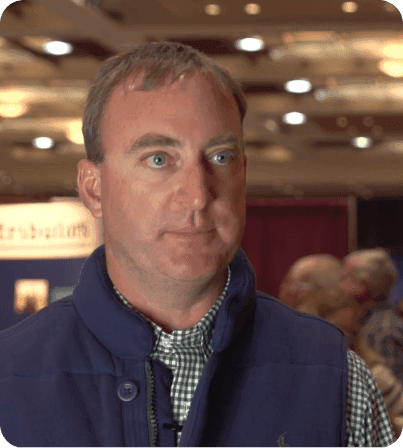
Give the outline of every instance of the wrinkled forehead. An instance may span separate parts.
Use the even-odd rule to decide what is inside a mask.
[[[231,92],[225,88],[223,84],[210,73],[201,73],[198,69],[194,68],[187,70],[180,74],[172,70],[157,70],[150,72],[144,67],[136,67],[118,83],[115,89],[119,88],[122,94],[126,95],[134,91],[156,91],[164,89],[175,88],[180,86],[182,90],[186,90],[191,84],[199,86],[201,90],[206,87],[210,90],[218,91],[225,96],[233,96]]]

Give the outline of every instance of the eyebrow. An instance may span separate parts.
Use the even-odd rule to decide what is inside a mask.
[[[139,150],[151,147],[182,147],[183,145],[181,141],[162,134],[147,133],[138,139],[124,151],[127,153],[132,153]],[[211,138],[203,148],[203,152],[213,147],[225,144],[231,144],[241,146],[241,138],[231,131],[229,131]]]

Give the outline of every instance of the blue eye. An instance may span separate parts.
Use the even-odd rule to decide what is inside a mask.
[[[167,155],[166,154],[158,153],[159,154],[155,154],[147,158],[147,160],[151,161],[150,166],[153,168],[161,168],[165,167],[168,161],[167,159]]]
[[[218,164],[219,165],[223,165],[228,164],[230,160],[232,157],[232,153],[228,152],[230,151],[226,151],[214,155],[212,158],[214,163]]]

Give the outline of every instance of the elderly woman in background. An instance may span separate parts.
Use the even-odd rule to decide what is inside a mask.
[[[369,279],[364,289],[354,284],[355,279],[354,272],[350,270],[351,262],[360,270],[356,280],[381,278],[370,270],[378,263],[370,263],[371,258],[378,260],[383,253],[378,251],[360,251],[359,257],[350,257],[346,260],[350,262],[348,268],[333,256],[324,254],[307,256],[300,259],[292,265],[280,288],[279,299],[300,311],[319,316],[332,322],[339,327],[349,336],[349,348],[357,353],[368,365],[386,404],[395,434],[395,440],[399,437],[403,427],[403,383],[397,379],[386,360],[372,349],[363,337],[362,326],[362,318],[379,300],[371,299]],[[377,289],[377,297],[386,297],[388,292],[382,291],[380,295]],[[364,275],[365,266],[369,271]],[[349,277],[346,282],[346,272]]]

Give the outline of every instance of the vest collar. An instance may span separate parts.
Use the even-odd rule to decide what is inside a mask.
[[[118,302],[113,286],[106,269],[105,247],[102,245],[96,249],[84,264],[76,287],[74,291],[74,304],[80,316],[88,328],[107,349],[118,357],[144,359],[152,352],[155,340],[153,329],[143,316],[123,306]],[[243,251],[240,249],[231,264],[231,280],[227,295],[218,312],[212,343],[213,351],[222,351],[228,346],[234,336],[251,316],[255,305],[255,278],[253,270]]]

